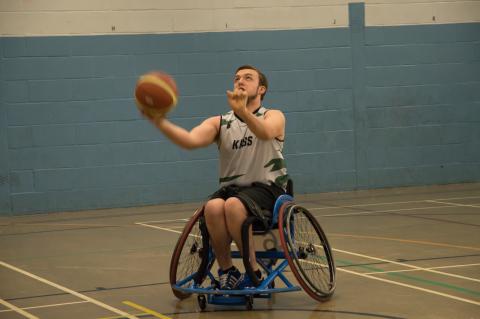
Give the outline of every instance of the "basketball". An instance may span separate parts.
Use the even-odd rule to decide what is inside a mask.
[[[156,114],[165,114],[172,110],[177,105],[178,95],[177,87],[174,78],[167,73],[160,71],[152,71],[141,76],[137,82],[135,90],[135,98],[137,105],[142,113],[149,117],[152,117]]]

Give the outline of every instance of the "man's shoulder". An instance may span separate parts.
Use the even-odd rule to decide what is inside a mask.
[[[221,115],[218,116],[223,120],[227,120],[236,118],[235,117],[235,115],[233,111],[231,110]]]
[[[266,115],[271,116],[271,115],[284,116],[284,113],[279,109],[271,108],[261,107],[263,108],[258,111],[263,111],[262,114],[262,115]]]
[[[215,115],[217,116],[213,116],[206,119],[203,123],[207,124],[212,125],[218,128],[221,120],[221,115]]]
[[[271,112],[271,111],[283,113],[280,109],[271,107],[262,106],[259,110],[260,111],[267,112]]]

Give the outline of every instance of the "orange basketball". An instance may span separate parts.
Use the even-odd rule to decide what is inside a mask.
[[[137,82],[135,90],[135,97],[137,105],[141,111],[148,116],[157,113],[164,114],[172,110],[176,106],[178,99],[178,93],[176,84],[173,78],[167,73],[160,71],[152,71],[141,76]]]

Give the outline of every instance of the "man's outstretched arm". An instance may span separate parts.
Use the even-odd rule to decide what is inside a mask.
[[[218,134],[220,123],[220,117],[218,116],[212,117],[207,119],[200,124],[189,131],[171,122],[163,116],[157,116],[156,118],[148,118],[164,135],[177,145],[185,149],[193,149],[201,147],[206,147],[214,142]]]

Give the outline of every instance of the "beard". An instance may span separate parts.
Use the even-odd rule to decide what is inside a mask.
[[[258,95],[258,93],[248,96],[247,101],[247,106],[251,101],[255,100]]]
[[[247,105],[252,101],[256,99],[258,95],[258,91],[260,86],[257,86],[257,88],[254,94],[249,95],[247,99]]]

